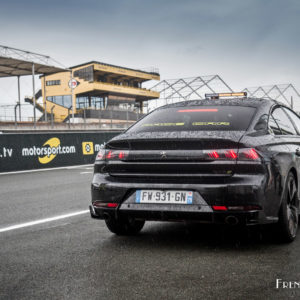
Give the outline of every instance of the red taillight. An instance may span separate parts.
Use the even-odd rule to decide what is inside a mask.
[[[259,155],[258,154],[253,148],[249,149],[246,149],[243,151],[242,152],[247,159],[253,160],[257,160],[259,159]]]
[[[120,151],[119,156],[118,154],[119,159],[122,159],[126,157],[124,156],[126,156],[124,151]]]
[[[218,151],[213,151],[211,152],[210,153],[209,151],[208,156],[212,158],[216,158],[216,159],[220,157],[218,153],[216,152]]]
[[[181,109],[183,110],[179,110],[176,112],[218,112],[218,109]]]
[[[107,203],[107,207],[112,208],[116,208],[118,205],[118,203]]]
[[[105,149],[99,149],[101,150],[97,153],[96,160],[104,160],[105,158]]]
[[[228,150],[225,152],[225,156],[229,159],[236,159],[238,156],[236,152],[234,151],[236,150]]]
[[[106,156],[107,159],[111,159],[114,158],[114,155],[112,151],[109,151],[107,155]]]
[[[238,156],[237,151],[236,149],[221,149],[217,150],[204,150],[203,152],[205,157],[206,154],[210,160],[211,159],[216,160],[214,159],[223,160],[236,160]]]
[[[97,201],[96,201],[92,203],[94,207],[99,208],[107,207],[110,208],[116,208],[118,205],[118,203],[108,203]]]
[[[103,160],[107,161],[114,160],[124,160],[128,157],[129,153],[129,151],[127,150],[109,150],[101,149],[98,153],[96,157],[96,161]]]
[[[240,149],[228,149],[208,150],[203,150],[203,154],[206,159],[215,160],[231,160],[252,161],[260,161],[260,157],[256,150],[252,148],[242,148]]]
[[[225,206],[212,206],[213,210],[218,211],[227,211],[227,207]]]

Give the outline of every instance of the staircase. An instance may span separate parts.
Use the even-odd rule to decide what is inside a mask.
[[[36,102],[35,108],[44,114],[38,119],[39,123],[41,121],[45,121],[45,110],[43,106]],[[27,103],[34,105],[32,97],[25,97],[24,101]],[[35,97],[36,101],[42,96],[42,91],[40,88],[35,95]],[[47,117],[49,121],[51,117],[51,114],[47,113]]]
[[[34,105],[33,97],[25,97],[24,101],[27,103],[29,103],[33,105]],[[40,112],[44,113],[44,107],[38,103],[36,102],[36,110],[37,108]],[[42,90],[40,89],[35,95],[35,97],[36,101],[42,96]]]

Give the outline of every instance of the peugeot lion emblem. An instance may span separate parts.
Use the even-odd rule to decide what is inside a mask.
[[[166,152],[167,151],[164,151],[160,152],[160,154],[162,159],[167,157]]]

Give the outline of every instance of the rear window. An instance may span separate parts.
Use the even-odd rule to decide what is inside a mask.
[[[238,106],[194,106],[192,107],[181,107],[161,109],[154,112],[148,115],[129,129],[128,132],[138,132],[161,131],[238,131],[243,131],[247,129],[255,112],[255,108]]]

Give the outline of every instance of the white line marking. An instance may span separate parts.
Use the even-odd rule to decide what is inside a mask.
[[[25,173],[38,172],[48,171],[64,169],[73,169],[80,168],[88,166],[94,166],[91,164],[88,164],[84,165],[68,166],[60,167],[50,168],[40,169],[26,170],[20,171],[16,171],[6,172],[0,173],[0,177],[2,175],[19,174]]]
[[[80,174],[92,174],[94,172],[88,171],[83,171],[85,172],[80,172]]]
[[[80,211],[72,213],[62,215],[54,217],[38,220],[11,226],[3,228],[0,228],[0,233],[3,232],[9,231],[22,228],[36,225],[54,221],[71,217],[79,215],[88,213],[90,211],[88,210],[82,210],[84,211]]]

